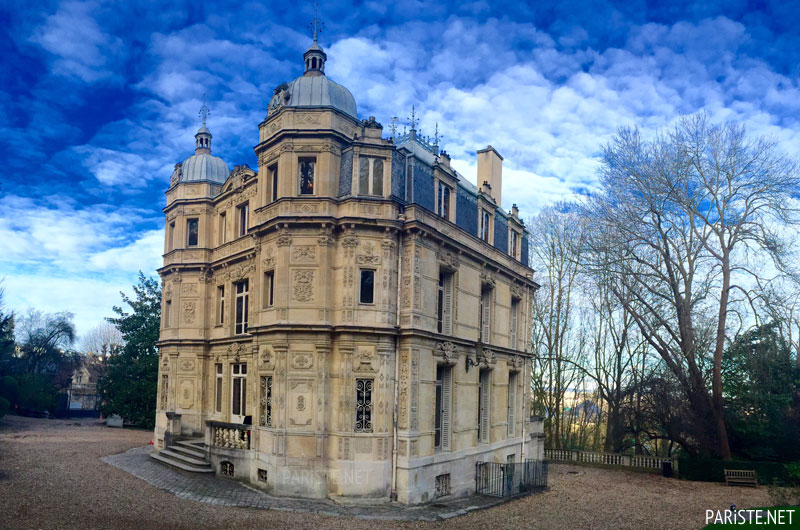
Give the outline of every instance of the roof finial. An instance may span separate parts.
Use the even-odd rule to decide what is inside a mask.
[[[438,122],[436,122],[435,127],[434,141],[434,145],[437,146],[439,145],[439,141],[441,138],[438,131]]]
[[[391,118],[391,124],[390,128],[391,132],[391,137],[393,141],[396,139],[397,128],[398,118],[399,117],[395,116]]]
[[[206,119],[209,114],[210,114],[210,110],[206,104],[206,95],[204,92],[203,97],[203,103],[199,111],[199,116],[202,117],[202,126],[205,127],[206,125]]]
[[[318,35],[322,32],[325,27],[324,22],[320,21],[318,15],[318,5],[315,1],[314,8],[314,18],[310,25],[314,42],[316,43],[318,40]]]
[[[416,130],[416,126],[419,122],[419,118],[416,118],[415,105],[412,105],[412,112],[410,118],[410,126],[411,130]]]

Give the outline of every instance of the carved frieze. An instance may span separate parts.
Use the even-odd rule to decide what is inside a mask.
[[[196,317],[197,305],[197,301],[193,300],[182,301],[183,312],[182,310],[184,323],[189,324],[194,324]]]
[[[277,238],[276,243],[278,247],[288,246],[291,245],[292,239],[291,235],[287,227],[285,226],[280,229],[279,234]]]
[[[291,255],[291,259],[293,263],[316,263],[316,253],[317,247],[315,246],[310,245],[306,246],[296,246],[292,248]]]
[[[374,247],[373,243],[368,241],[364,243],[363,248],[363,253],[357,255],[356,260],[357,264],[362,265],[379,265],[381,261],[380,255],[376,253]]]

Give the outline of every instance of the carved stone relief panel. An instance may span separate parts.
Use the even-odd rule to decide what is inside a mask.
[[[400,429],[408,429],[409,423],[409,409],[408,404],[410,381],[410,362],[409,364],[410,352],[406,348],[400,351],[399,370],[399,381],[398,385],[399,389],[398,404],[398,425]]]
[[[313,397],[313,382],[306,380],[289,380],[289,426],[312,428],[314,414]]]
[[[197,304],[197,300],[187,300],[182,302],[182,314],[183,322],[187,324],[192,324],[196,321]]]
[[[292,248],[291,255],[291,262],[301,264],[316,263],[317,259],[316,251],[318,247],[311,245],[305,246],[296,246]]]
[[[178,372],[194,372],[196,365],[196,361],[193,359],[178,359]]]
[[[311,302],[314,298],[314,270],[294,270],[292,278],[293,283],[292,288],[292,296],[293,300],[301,302]]]
[[[180,379],[178,386],[178,404],[181,409],[192,409],[194,402],[194,379]]]
[[[303,352],[292,352],[291,357],[291,368],[298,370],[309,370],[313,368],[313,353],[309,351],[310,352],[301,351]]]

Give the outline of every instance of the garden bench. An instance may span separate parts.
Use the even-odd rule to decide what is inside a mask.
[[[725,478],[725,482],[727,486],[749,486],[756,487],[758,486],[758,482],[755,470],[726,469],[724,470]]]

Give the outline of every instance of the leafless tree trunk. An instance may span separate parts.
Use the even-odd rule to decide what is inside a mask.
[[[747,267],[755,255],[781,266],[784,253],[773,227],[795,221],[787,205],[798,184],[795,165],[766,140],[747,140],[743,128],[736,125],[713,126],[705,114],[684,118],[674,130],[646,142],[637,130],[621,129],[613,142],[604,149],[601,174],[602,190],[587,201],[584,214],[589,226],[584,260],[593,271],[611,275],[610,289],[630,315],[653,350],[658,353],[677,378],[691,403],[695,428],[694,437],[702,451],[730,459],[731,455],[725,426],[721,382],[721,359],[728,335],[729,314],[736,301],[730,297],[733,290],[748,291],[748,282],[759,273]]]

